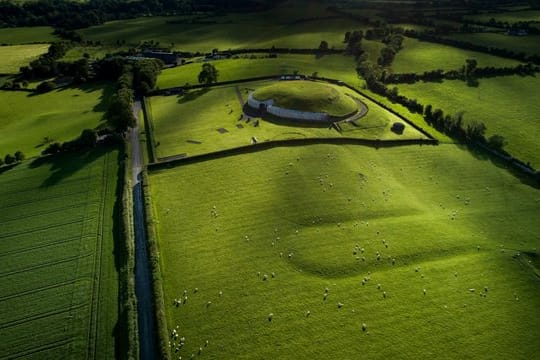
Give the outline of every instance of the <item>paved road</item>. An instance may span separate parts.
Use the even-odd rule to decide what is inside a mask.
[[[140,359],[142,360],[158,358],[156,343],[155,321],[153,307],[153,296],[152,285],[147,248],[147,244],[146,231],[144,217],[144,200],[142,191],[141,174],[143,163],[142,151],[139,140],[139,121],[138,117],[141,106],[140,101],[136,101],[133,106],[133,112],[137,120],[137,126],[130,131],[130,135],[132,154],[133,198],[134,207],[133,211],[135,232],[135,281],[136,293],[138,304],[138,317],[140,348]]]

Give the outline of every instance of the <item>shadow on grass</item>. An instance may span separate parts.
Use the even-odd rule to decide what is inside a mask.
[[[190,91],[183,95],[179,97],[178,102],[180,104],[186,103],[195,100],[200,97],[207,93],[212,89],[209,88],[205,88],[197,90],[193,91]]]
[[[5,165],[1,167],[0,168],[0,175],[14,168],[20,164],[21,163],[13,163],[15,164]]]
[[[32,161],[29,166],[31,168],[36,168],[42,166],[50,166],[50,174],[43,182],[40,187],[44,188],[55,185],[64,179],[69,177],[76,173],[88,165],[102,158],[107,153],[115,149],[114,147],[103,146],[83,152],[59,154],[53,156],[39,157]]]

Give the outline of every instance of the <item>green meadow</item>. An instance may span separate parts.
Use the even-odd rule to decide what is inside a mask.
[[[0,230],[0,287],[2,291],[0,295],[0,335],[2,342],[0,358],[5,359],[23,358],[28,359],[72,359],[90,358],[113,359],[118,350],[116,328],[118,319],[118,279],[114,255],[115,218],[113,211],[116,193],[118,165],[118,151],[96,151],[89,153],[26,161],[11,169],[0,167],[0,222],[3,226]]]
[[[518,53],[522,53],[530,55],[538,54],[540,51],[540,36],[536,35],[522,36],[510,36],[505,34],[483,33],[478,33],[476,34],[454,34],[450,36],[453,39],[464,41],[483,46],[488,46],[494,48],[501,48],[510,50]]]
[[[455,70],[460,69],[465,63],[467,59],[477,59],[479,67],[497,66],[495,67],[514,66],[519,65],[518,61],[502,58],[482,53],[460,49],[449,46],[421,41],[410,38],[405,38],[403,42],[403,49],[397,53],[391,67],[394,73],[421,73],[428,71],[440,69],[447,70]]]
[[[33,44],[31,45],[22,45],[4,46],[0,46],[0,74],[15,74],[19,72],[20,67],[27,65],[32,61],[48,51],[49,45],[47,44]]]
[[[61,142],[74,139],[86,128],[95,128],[103,124],[103,116],[106,109],[106,102],[105,97],[109,96],[113,85],[97,84],[99,85],[86,85],[80,88],[61,89],[48,93],[39,95],[23,92],[0,91],[0,98],[3,105],[0,109],[0,131],[3,135],[0,139],[0,154],[13,153],[19,149],[28,157],[39,155],[44,148],[44,138],[47,137],[52,140]]]
[[[512,11],[496,13],[487,13],[476,15],[469,15],[464,18],[487,22],[491,19],[495,19],[497,21],[513,23],[518,22],[536,21],[540,21],[540,11],[536,10],[530,10],[526,11]]]
[[[157,216],[166,312],[172,354],[186,359],[197,355],[209,359],[273,359],[354,358],[361,356],[376,359],[534,358],[540,349],[538,318],[540,291],[538,284],[538,263],[540,193],[497,166],[453,145],[400,147],[376,149],[362,146],[313,145],[278,149],[197,163],[150,174],[154,210]],[[179,336],[171,336],[174,328]]]
[[[53,34],[54,28],[46,26],[42,26],[40,27],[28,27],[6,28],[0,28],[0,44],[11,45],[19,44],[40,43],[48,43],[60,40]]]
[[[536,168],[540,166],[540,156],[538,152],[537,140],[540,135],[539,121],[537,115],[540,111],[540,104],[537,97],[540,80],[536,77],[526,77],[512,76],[479,80],[479,87],[470,87],[461,81],[446,81],[441,84],[425,83],[420,82],[413,85],[403,84],[399,85],[399,92],[410,98],[417,98],[422,104],[432,104],[434,108],[441,108],[448,114],[456,114],[463,112],[465,120],[476,120],[484,122],[487,128],[487,137],[494,135],[502,135],[508,143],[505,149],[514,156],[525,162],[529,162]]]
[[[152,126],[157,156],[161,158],[181,154],[189,156],[249,145],[254,136],[259,142],[275,140],[330,137],[335,138],[345,137],[367,139],[418,139],[426,137],[408,125],[401,136],[389,131],[394,122],[402,122],[401,119],[367,99],[349,90],[345,91],[366,104],[368,108],[367,115],[356,121],[356,126],[344,124],[342,134],[324,124],[302,124],[281,120],[253,118],[242,114],[242,108],[246,101],[250,91],[266,86],[272,82],[238,84],[238,86],[227,86],[215,87],[209,90],[194,90],[183,96],[156,96],[149,98]],[[242,97],[242,103],[238,96],[238,91]]]
[[[253,60],[249,54],[235,59],[218,60],[210,62],[220,71],[218,81],[227,81],[274,75],[298,73],[306,75],[311,75],[316,72],[318,76],[342,80],[354,86],[359,83],[354,58],[342,55],[328,55],[320,57],[313,55],[280,55],[276,58],[269,58],[264,54],[257,54]],[[202,61],[163,70],[158,78],[157,87],[162,89],[181,86],[198,84],[198,75],[201,70]]]
[[[114,21],[79,31],[85,40],[100,41],[105,44],[115,44],[118,40],[125,41],[127,45],[136,45],[143,41],[156,41],[165,46],[173,45],[174,48],[183,51],[193,51],[210,52],[213,48],[225,49],[248,48],[269,48],[273,46],[285,48],[317,48],[322,40],[328,41],[330,47],[344,48],[343,40],[345,32],[363,27],[351,19],[330,17],[334,14],[327,12],[323,4],[308,2],[289,2],[265,12],[239,14],[220,16],[205,16],[192,18],[175,16],[167,17],[145,17],[134,19]]]

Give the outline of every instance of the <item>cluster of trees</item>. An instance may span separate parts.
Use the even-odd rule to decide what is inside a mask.
[[[36,26],[47,25],[66,30],[82,28],[103,23],[107,21],[130,18],[150,14],[156,15],[177,14],[187,14],[204,11],[222,12],[231,11],[253,11],[271,7],[277,1],[265,0],[134,0],[130,1],[118,0],[73,1],[69,0],[44,0],[17,2],[16,1],[0,1],[0,27],[17,26]]]
[[[158,59],[146,59],[134,61],[128,61],[120,57],[113,57],[102,60],[96,67],[96,73],[99,78],[114,81],[116,81],[118,86],[115,94],[111,97],[109,105],[105,115],[111,126],[118,130],[123,130],[136,125],[136,120],[132,109],[134,95],[144,96],[155,88],[158,76],[163,66],[163,62]]]
[[[503,67],[499,68],[493,67],[477,67],[474,62],[469,62],[459,70],[451,70],[445,71],[441,69],[431,71],[427,71],[423,73],[410,73],[388,74],[384,71],[380,81],[386,84],[394,84],[405,83],[412,84],[419,81],[428,82],[439,82],[443,80],[454,80],[458,79],[470,82],[482,78],[517,75],[522,76],[533,76],[540,71],[540,67],[529,64],[520,64],[514,67]]]
[[[206,63],[202,65],[202,68],[200,74],[199,72],[198,79],[199,83],[203,84],[207,84],[216,83],[218,80],[219,75],[219,71],[215,68],[215,66],[209,63]]]
[[[354,31],[349,31],[345,33],[344,39],[344,43],[346,43],[346,51],[345,49],[346,54],[353,55],[357,61],[364,52],[362,48],[362,40],[364,36],[363,31],[359,30]]]
[[[6,165],[10,165],[21,162],[25,159],[25,156],[22,151],[18,151],[13,154],[6,154],[2,159],[0,156],[0,166]]]
[[[67,76],[72,78],[74,82],[79,83],[86,82],[89,76],[90,69],[88,61],[86,58],[81,59],[74,62],[70,62],[58,61],[64,56],[71,46],[71,43],[65,42],[55,42],[50,45],[48,52],[42,55],[37,59],[32,61],[28,66],[24,66],[20,68],[20,77],[27,80],[39,78],[48,78],[58,76]]]
[[[492,55],[514,59],[523,62],[527,62],[540,65],[540,54],[528,55],[524,53],[517,53],[508,49],[496,48],[485,45],[479,45],[464,41],[442,37],[436,35],[428,32],[419,32],[409,29],[404,32],[405,36],[416,38],[420,40],[443,44],[463,49],[487,53]]]

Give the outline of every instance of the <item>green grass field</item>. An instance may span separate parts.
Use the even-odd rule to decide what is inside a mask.
[[[260,87],[254,91],[253,97],[259,101],[274,100],[274,105],[288,109],[313,112],[324,112],[335,117],[345,116],[359,110],[356,102],[342,91],[342,87],[335,85],[331,85],[323,82],[305,81],[297,80],[299,81],[280,81],[264,87]]]
[[[476,34],[454,34],[450,37],[457,40],[469,42],[477,45],[493,47],[494,48],[501,48],[511,50],[517,53],[523,53],[531,55],[540,53],[540,36],[528,35],[530,36],[509,36],[504,34],[482,33]]]
[[[351,359],[361,357],[381,359],[534,358],[540,349],[538,270],[540,192],[520,182],[508,172],[453,145],[376,149],[357,146],[318,145],[277,149],[188,165],[151,174],[151,187],[158,224],[169,333],[176,328],[180,337],[171,339],[172,351],[184,337],[184,345],[177,354],[187,359],[193,354],[209,359],[307,359],[320,358]]]
[[[536,168],[540,167],[540,156],[538,152],[537,140],[540,135],[539,121],[537,115],[540,111],[540,105],[536,96],[540,83],[539,78],[514,76],[488,79],[480,79],[480,87],[469,87],[462,81],[446,81],[442,84],[424,83],[419,83],[412,85],[403,84],[399,86],[399,92],[410,98],[417,98],[422,104],[431,104],[436,108],[442,108],[446,113],[455,114],[463,111],[465,120],[478,120],[484,122],[487,128],[487,137],[497,134],[504,136],[509,143],[504,149],[524,162],[529,162]]]
[[[59,90],[40,95],[34,95],[24,92],[18,92],[0,91],[0,98],[3,105],[0,109],[0,132],[2,136],[0,140],[0,154],[13,153],[18,150],[23,151],[27,157],[39,155],[43,149],[43,139],[47,137],[60,142],[74,139],[86,128],[95,128],[103,123],[103,115],[106,108],[106,98],[113,89],[112,85],[97,84],[85,86],[79,89],[72,88]]]
[[[285,74],[291,74],[297,70],[300,74],[311,75],[317,71],[318,76],[341,80],[349,83],[353,86],[360,82],[356,72],[354,58],[342,55],[327,55],[319,58],[313,55],[280,55],[276,58],[268,58],[261,54],[255,59],[250,59],[249,55],[244,58],[220,60],[210,62],[220,71],[218,81],[228,81],[255,77]],[[192,85],[198,83],[198,75],[201,70],[202,62],[194,63],[163,70],[158,78],[157,87],[162,89],[173,87],[183,86],[187,83]]]
[[[0,358],[5,359],[23,358],[28,359],[74,359],[89,358],[112,359],[116,353],[115,327],[118,320],[118,280],[114,256],[114,220],[113,207],[115,203],[118,166],[118,151],[95,151],[91,153],[25,162],[8,171],[0,167],[0,222],[2,226],[0,233],[0,287],[2,291],[0,297],[0,335],[2,342]]]
[[[6,44],[10,45],[34,43],[48,43],[60,40],[59,38],[53,34],[54,29],[52,27],[43,26],[39,27],[28,27],[6,28],[0,28],[0,44]]]
[[[406,127],[405,132],[401,135],[397,135],[390,131],[392,124],[403,120],[359,95],[346,91],[364,102],[369,109],[366,116],[357,121],[358,126],[343,125],[343,132],[339,133],[325,125],[317,125],[301,124],[283,121],[267,120],[253,118],[247,123],[247,115],[240,119],[243,105],[247,99],[249,91],[272,83],[270,82],[239,84],[238,89],[243,99],[241,103],[235,86],[216,87],[209,90],[195,90],[182,97],[176,96],[156,96],[150,98],[154,140],[159,144],[156,148],[157,156],[161,158],[181,154],[189,156],[242,146],[250,144],[253,136],[260,142],[272,140],[330,137],[348,137],[368,139],[419,139],[425,137],[410,126]],[[223,129],[227,132],[221,133],[218,129]],[[255,127],[255,121],[259,121],[259,125]]]
[[[47,44],[33,44],[31,45],[0,46],[0,74],[14,74],[18,73],[21,66],[28,65],[30,62],[48,51],[49,45]]]
[[[225,19],[220,18],[218,24],[187,24],[185,19],[176,17],[148,17],[126,20],[115,21],[79,31],[85,40],[100,41],[104,44],[115,44],[117,40],[126,41],[126,45],[136,45],[144,41],[156,41],[165,46],[173,44],[175,49],[183,51],[194,51],[209,52],[214,48],[224,49],[285,47],[296,48],[317,48],[322,40],[327,41],[331,47],[344,48],[343,40],[345,32],[358,28],[358,24],[349,19],[333,19],[292,24],[288,22],[278,23],[268,14],[252,14],[236,16]]]
[[[460,69],[465,63],[467,59],[476,59],[480,67],[494,66],[498,67],[511,66],[517,66],[519,62],[482,53],[459,49],[453,47],[421,41],[409,38],[405,38],[403,44],[403,49],[398,52],[392,65],[392,71],[395,73],[408,73],[412,72],[421,73],[427,71],[439,69],[448,70]],[[468,40],[470,34],[466,34]],[[477,36],[476,34],[471,36]]]

